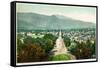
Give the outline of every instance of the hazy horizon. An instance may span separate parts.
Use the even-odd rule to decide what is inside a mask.
[[[17,3],[16,6],[17,4],[16,8],[16,12],[19,13],[35,13],[45,15],[51,16],[52,15],[60,15],[71,18],[77,20],[88,22],[96,23],[96,8],[92,7],[85,7],[71,6],[66,6],[52,5],[39,4],[35,4],[21,3]]]
[[[71,19],[80,21],[85,22],[96,24],[97,23],[85,21],[77,19],[75,19],[71,17],[66,16],[58,14],[54,14],[52,15],[47,15],[45,16],[51,16],[55,15],[55,16],[59,15],[57,16],[63,16],[67,18],[70,18]],[[16,12],[19,13],[33,13],[34,14],[35,13],[36,14],[44,15],[46,14],[41,14],[41,13],[29,12]]]

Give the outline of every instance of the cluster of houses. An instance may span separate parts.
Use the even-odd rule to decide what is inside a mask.
[[[82,42],[86,43],[88,39],[89,40],[92,42],[90,43],[94,43],[95,37],[96,39],[95,31],[90,31],[84,32],[86,31],[79,32],[81,31],[75,31],[77,32],[71,31],[73,32],[66,33],[66,36],[70,38],[71,41],[76,41],[80,43]]]
[[[95,33],[96,35],[95,31],[91,31],[93,30],[89,31],[72,31],[66,32],[62,32],[62,37],[67,37],[71,40],[69,41],[76,41],[80,43],[82,42],[86,43],[88,41],[86,40],[91,40],[91,44],[92,42],[93,44],[96,37]],[[59,32],[55,32],[51,31],[53,32],[41,32],[37,33],[33,32],[19,32],[18,34],[22,35],[22,38],[19,39],[23,42],[23,39],[28,36],[34,38],[40,38],[44,37],[45,34],[52,34],[57,37],[59,36]]]

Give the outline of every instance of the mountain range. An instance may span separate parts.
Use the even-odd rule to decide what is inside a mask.
[[[60,15],[49,15],[51,16],[47,15],[40,14],[34,13],[17,13],[17,29],[20,30],[24,29],[25,30],[51,30],[55,29],[53,30],[66,29],[75,29],[79,28],[77,29],[84,28],[95,28],[96,24],[90,22],[86,22],[78,20],[73,19],[71,18]]]

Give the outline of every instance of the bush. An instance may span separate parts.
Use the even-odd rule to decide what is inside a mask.
[[[71,54],[75,55],[77,59],[87,59],[92,58],[93,55],[95,55],[95,44],[92,44],[89,39],[86,43],[82,42],[82,43],[77,42],[77,46],[75,48],[75,44],[74,46],[70,46],[69,49],[69,50],[71,53]]]
[[[61,55],[57,55],[49,57],[50,62],[51,61],[55,61],[66,60],[70,60],[71,59],[69,55],[63,54],[59,54]]]
[[[17,62],[33,62],[40,61],[44,61],[46,58],[45,59],[46,55],[45,50],[40,47],[39,44],[29,44],[25,45],[25,48],[18,54],[17,58],[18,58]]]
[[[54,35],[50,34],[45,34],[41,41],[42,41],[42,44],[41,44],[44,49],[45,49],[46,53],[49,53],[53,48],[55,44],[56,38]]]

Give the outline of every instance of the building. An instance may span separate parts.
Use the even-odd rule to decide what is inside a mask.
[[[65,45],[64,40],[63,40],[61,31],[60,30],[59,35],[56,41],[56,44],[55,44],[53,49],[51,50],[50,55],[53,56],[62,54],[66,54],[66,55],[70,56],[71,61],[72,60],[75,60],[77,58],[75,56],[70,53],[69,52],[66,46]]]
[[[55,44],[53,49],[50,51],[54,54],[52,55],[65,54],[68,52],[68,51],[65,45],[64,40],[63,41],[61,30],[59,33],[59,36],[57,40],[56,39],[56,44]]]

